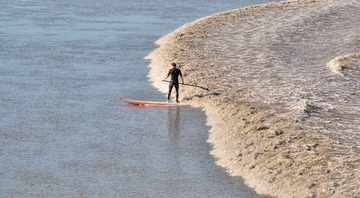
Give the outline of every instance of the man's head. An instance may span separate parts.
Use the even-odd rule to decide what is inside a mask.
[[[176,67],[176,63],[174,63],[170,64],[174,67]]]

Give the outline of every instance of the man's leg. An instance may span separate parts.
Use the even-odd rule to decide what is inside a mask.
[[[179,102],[178,98],[179,100],[179,83],[177,83],[175,84],[176,94],[176,102]]]
[[[172,93],[173,84],[171,81],[169,84],[168,100],[169,101],[170,101],[171,91]]]

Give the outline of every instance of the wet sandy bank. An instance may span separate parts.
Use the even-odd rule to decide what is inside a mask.
[[[359,71],[360,33],[360,1],[317,1],[299,0],[238,9],[212,15],[186,25],[157,41],[159,48],[145,58],[151,60],[149,77],[153,85],[162,92],[167,93],[167,84],[161,81],[168,70],[171,62],[177,62],[183,71],[186,83],[209,87],[209,91],[187,86],[181,86],[181,96],[184,103],[203,108],[208,118],[207,123],[211,128],[209,141],[213,146],[212,154],[217,160],[217,164],[226,168],[231,175],[243,177],[249,186],[255,188],[257,192],[278,197],[351,197],[360,196],[360,182],[359,114],[360,76]]]

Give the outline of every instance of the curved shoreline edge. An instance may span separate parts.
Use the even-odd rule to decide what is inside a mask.
[[[336,3],[359,5],[355,0],[346,2],[326,0],[293,0],[279,3],[274,3],[231,10],[202,18],[181,27],[175,31],[159,39],[156,43],[159,47],[146,57],[150,62],[149,78],[153,86],[165,94],[167,93],[167,84],[160,81],[168,70],[170,62],[177,62],[185,75],[185,82],[201,86],[208,86],[210,91],[206,91],[192,87],[181,86],[181,95],[183,103],[202,108],[207,116],[207,123],[211,128],[208,142],[213,146],[212,154],[216,159],[216,163],[226,169],[230,175],[242,177],[249,186],[255,189],[259,193],[279,197],[354,197],[360,195],[359,184],[353,181],[360,181],[359,174],[359,152],[345,147],[344,143],[333,137],[321,133],[305,120],[318,110],[308,99],[300,99],[291,114],[282,112],[267,103],[249,97],[243,89],[237,89],[236,85],[241,82],[232,81],[235,77],[228,74],[238,69],[233,65],[242,63],[236,54],[224,54],[222,48],[228,48],[250,54],[261,59],[264,54],[256,54],[256,50],[233,46],[222,46],[220,40],[233,39],[232,37],[246,37],[245,33],[237,31],[235,36],[231,34],[225,35],[227,27],[232,27],[241,24],[248,28],[254,28],[256,32],[263,30],[256,24],[271,14],[275,20],[280,20],[290,16],[300,19],[309,17],[301,13],[305,10],[318,10],[325,6],[336,7]],[[350,60],[355,65],[360,64],[358,52],[344,52],[329,62],[328,66],[334,73],[341,74],[342,63]],[[345,165],[343,161],[339,160],[339,147],[345,152],[352,151],[354,161]],[[225,62],[231,57],[235,62]],[[231,45],[232,41],[226,41]],[[214,38],[218,39],[216,44]]]

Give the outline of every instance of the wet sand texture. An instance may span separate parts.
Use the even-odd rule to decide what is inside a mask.
[[[325,0],[297,0],[232,10],[206,17],[185,25],[157,41],[159,47],[145,58],[151,60],[149,77],[153,85],[166,94],[168,84],[161,82],[172,62],[178,63],[183,71],[186,83],[209,87],[209,91],[187,86],[181,86],[181,98],[184,103],[203,108],[208,118],[207,123],[210,127],[209,143],[213,145],[212,155],[216,158],[217,164],[225,168],[231,175],[243,177],[249,186],[255,188],[258,193],[280,197],[360,197],[360,149],[359,145],[360,107],[360,1],[354,0],[329,1]]]

